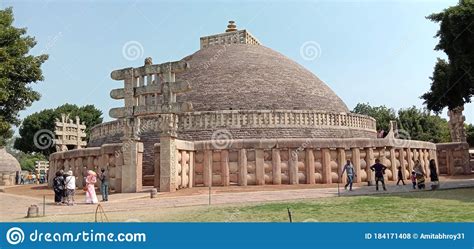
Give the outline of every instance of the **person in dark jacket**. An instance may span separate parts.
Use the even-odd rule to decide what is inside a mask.
[[[62,173],[63,172],[58,171],[56,174],[55,178],[53,180],[53,188],[55,195],[55,201],[56,205],[61,205],[61,204],[63,200],[65,189],[65,179]]]
[[[399,185],[400,181],[401,181],[403,185],[405,185],[404,178],[403,180],[402,168],[400,165],[398,168],[398,180],[396,185]]]
[[[99,176],[99,180],[101,181],[101,185],[100,188],[102,197],[102,201],[108,201],[109,187],[109,178],[108,174],[103,167]]]
[[[439,186],[439,180],[436,167],[436,163],[434,159],[431,159],[429,162],[430,176],[432,184],[431,187],[433,190],[438,188]]]
[[[382,164],[381,164],[379,159],[375,159],[375,164],[370,167],[371,170],[376,172],[375,173],[376,191],[378,191],[379,190],[378,183],[380,181],[385,192],[386,190],[386,189],[384,181],[384,176],[383,176],[387,167]]]
[[[416,189],[417,182],[416,181],[416,173],[413,169],[410,177],[410,178],[412,182],[412,188],[415,189]]]

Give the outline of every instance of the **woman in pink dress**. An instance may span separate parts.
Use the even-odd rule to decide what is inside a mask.
[[[98,199],[95,191],[95,187],[94,184],[96,183],[97,179],[96,177],[97,175],[94,171],[90,170],[86,173],[88,173],[88,175],[86,179],[86,189],[87,187],[86,196],[86,203],[89,204],[93,204],[98,203]]]

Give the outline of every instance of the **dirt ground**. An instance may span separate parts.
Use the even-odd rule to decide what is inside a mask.
[[[150,212],[166,215],[174,212],[178,209],[184,209],[186,213],[196,209],[205,208],[211,202],[213,207],[219,207],[229,205],[236,205],[256,203],[265,203],[286,201],[311,200],[322,198],[339,196],[356,196],[387,195],[414,192],[425,192],[428,196],[435,191],[426,190],[422,191],[412,189],[411,184],[396,186],[394,182],[387,182],[387,191],[375,191],[375,186],[369,186],[365,183],[355,184],[354,191],[345,191],[342,185],[338,189],[337,184],[299,185],[282,185],[212,187],[210,196],[208,187],[199,187],[179,190],[173,193],[159,193],[158,198],[150,199],[150,187],[145,187],[141,193],[114,193],[110,195],[109,202],[100,202],[101,207],[108,213],[115,213],[117,222],[135,218],[135,214],[142,212],[143,216]],[[89,222],[94,221],[93,216],[98,206],[85,203],[85,197],[83,190],[78,190],[75,197],[77,205],[73,206],[55,206],[53,191],[45,185],[31,185],[15,186],[1,189],[0,196],[0,221],[82,221]],[[469,192],[474,200],[474,178],[469,176],[441,178],[441,189],[471,188]],[[38,205],[41,215],[44,209],[47,217],[39,219],[24,219],[29,206]],[[101,199],[100,193],[97,192],[99,200]]]

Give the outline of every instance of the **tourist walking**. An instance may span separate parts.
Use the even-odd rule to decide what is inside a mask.
[[[72,171],[70,169],[67,173],[67,177],[65,178],[66,192],[66,201],[68,205],[75,205],[75,193],[76,183],[75,178]]]
[[[416,178],[416,173],[413,169],[411,173],[411,177],[410,177],[412,182],[413,188],[414,189],[416,189],[416,183],[417,185]]]
[[[398,180],[396,185],[399,185],[400,180],[403,184],[404,185],[406,185],[404,181],[402,172],[402,168],[400,165],[398,168],[398,173],[397,171],[398,176]]]
[[[65,180],[63,174],[59,171],[55,173],[57,174],[53,180],[53,188],[55,195],[55,201],[56,205],[61,205],[63,199],[65,187]]]
[[[436,163],[434,159],[431,159],[429,162],[430,175],[431,183],[432,183],[431,188],[433,190],[438,188],[439,186],[439,180],[436,167]]]
[[[371,170],[376,172],[375,173],[376,191],[380,190],[379,189],[378,184],[379,180],[382,184],[383,190],[386,191],[386,187],[384,181],[384,174],[387,167],[382,164],[381,164],[379,159],[375,159],[375,164],[370,167]]]
[[[102,168],[100,173],[99,178],[101,182],[101,188],[102,201],[108,201],[109,187],[109,177],[107,172]]]
[[[416,172],[416,177],[418,189],[425,189],[425,173],[421,164],[419,160],[416,160],[414,168],[415,174]]]
[[[343,170],[341,174],[342,175],[343,175],[345,171],[347,174],[347,182],[344,188],[347,190],[348,185],[349,187],[349,191],[352,191],[353,180],[356,175],[355,170],[350,160],[347,160],[346,164],[343,168]]]
[[[98,203],[98,201],[95,189],[95,185],[94,185],[97,181],[97,175],[94,171],[90,170],[88,171],[88,175],[86,178],[86,188],[85,186],[86,194],[86,203],[89,204],[93,204]]]

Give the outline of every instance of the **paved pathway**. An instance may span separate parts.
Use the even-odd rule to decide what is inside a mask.
[[[131,210],[144,210],[202,205],[208,205],[209,201],[208,189],[203,187],[193,189],[192,195],[160,194],[158,198],[154,199],[150,199],[148,193],[121,194],[115,194],[110,197],[111,201],[105,203],[101,203],[106,212],[125,212]],[[286,201],[337,196],[339,191],[335,187],[326,188],[283,189],[248,192],[221,192],[217,186],[211,195],[211,205],[254,203],[276,201]],[[7,192],[5,193],[0,193],[0,221],[14,221],[25,217],[27,210],[30,205],[35,204],[39,206],[42,213],[42,198],[12,194]],[[387,185],[389,191],[380,191],[376,192],[374,186],[366,186],[356,187],[350,192],[340,188],[340,196],[367,195],[410,192],[419,191],[412,189],[411,184],[397,186],[392,183]],[[75,206],[57,206],[52,203],[51,196],[46,199],[46,215],[87,214],[95,212],[96,205],[79,204]],[[474,187],[474,179],[460,179],[447,181],[441,184],[441,189]],[[79,195],[77,199],[82,201],[85,196]],[[251,190],[256,188],[249,187]]]

